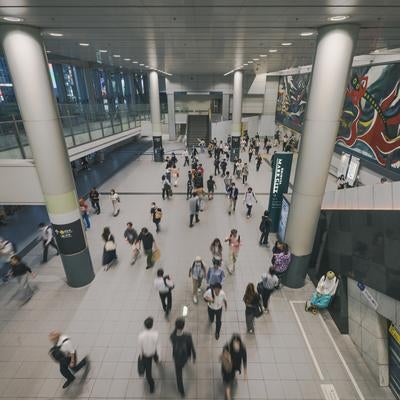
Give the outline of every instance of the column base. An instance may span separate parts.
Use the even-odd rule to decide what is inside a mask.
[[[292,254],[291,262],[289,267],[287,273],[282,276],[282,283],[286,286],[290,288],[302,288],[305,284],[305,279],[309,267],[309,263],[311,258],[311,254],[303,256],[296,256]]]
[[[82,287],[87,285],[93,280],[95,276],[89,251],[90,250],[86,247],[83,251],[72,255],[68,255],[60,254],[62,261],[67,280],[68,285],[72,287],[77,288]]]

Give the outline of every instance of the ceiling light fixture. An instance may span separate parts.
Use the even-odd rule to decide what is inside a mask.
[[[251,60],[246,63],[251,64],[255,62],[253,61],[251,61]]]
[[[46,50],[47,55],[48,54],[52,52],[50,50]]]
[[[107,50],[102,49],[98,51],[101,53],[106,53],[109,51]]]
[[[88,43],[79,43],[79,45],[83,47],[87,47],[91,45]]]
[[[345,20],[349,18],[349,16],[333,16],[328,19],[331,21],[341,21]]]
[[[265,54],[260,54],[260,57],[263,58],[267,57],[267,55]]]
[[[138,65],[143,66],[145,65],[142,63]]]
[[[248,63],[244,63],[243,66],[248,66]]]
[[[133,64],[138,64],[138,62],[136,61],[132,61]]]
[[[275,53],[279,50],[274,49],[270,49],[269,52],[271,53]]]
[[[290,46],[293,44],[290,42],[284,42],[280,44],[283,46]]]
[[[301,35],[299,36],[306,37],[314,35],[314,32],[303,32],[299,34]]]
[[[224,74],[224,76],[227,76],[234,72],[234,70],[232,70]]]
[[[64,35],[64,34],[56,32],[50,32],[49,35],[55,37],[63,37]]]
[[[130,61],[132,59],[128,58],[124,58],[124,61]]]
[[[120,58],[120,55],[116,55],[118,54],[114,55],[113,56],[113,57],[118,58]]]
[[[23,22],[24,20],[25,19],[18,17],[9,16],[5,17],[2,17],[3,20],[10,22]]]
[[[259,58],[253,58],[253,61],[259,61]]]

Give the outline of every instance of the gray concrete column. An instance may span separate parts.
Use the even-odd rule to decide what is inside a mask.
[[[234,78],[233,87],[233,103],[232,122],[231,137],[232,135],[231,157],[231,161],[233,161],[239,157],[240,147],[241,124],[242,114],[242,106],[243,84],[243,71],[239,70],[234,72],[233,80]]]
[[[153,70],[149,72],[149,85],[150,103],[151,121],[152,125],[153,147],[154,160],[159,162],[163,161],[162,157],[159,152],[162,147],[161,119],[160,107],[159,90],[159,86],[158,73]]]
[[[285,282],[287,286],[295,288],[303,286],[312,250],[318,222],[330,164],[333,153],[345,96],[345,91],[353,58],[353,54],[358,34],[358,27],[350,24],[325,26],[318,30],[318,39],[312,72],[311,84],[300,150],[297,165],[293,192],[286,233],[286,239],[291,249],[293,257]]]
[[[268,107],[270,100],[269,96],[269,92],[268,88],[267,81],[268,78],[266,76],[264,92],[263,105],[263,110],[262,114],[264,115],[269,113],[268,112],[269,107]]]
[[[222,98],[222,116],[223,120],[229,120],[230,102],[230,94],[228,93],[223,93]]]
[[[169,138],[170,140],[174,140],[176,139],[175,120],[175,106],[174,93],[168,93],[167,95],[168,115],[168,124]]]
[[[2,25],[0,29],[1,42],[7,61],[12,79],[17,100],[38,173],[41,186],[45,199],[48,213],[51,221],[69,285],[75,287],[81,287],[91,282],[95,277],[78,206],[76,191],[57,107],[52,91],[52,86],[48,69],[48,63],[39,30],[31,27],[8,25]]]

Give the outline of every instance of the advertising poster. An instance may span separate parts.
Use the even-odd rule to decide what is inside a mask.
[[[59,224],[52,224],[53,229],[55,237],[60,253],[66,255],[70,255],[78,253],[84,250],[86,246],[86,243],[83,231],[82,223],[80,219],[68,224],[57,225]]]

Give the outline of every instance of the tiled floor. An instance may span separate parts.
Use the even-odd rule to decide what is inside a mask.
[[[26,398],[103,398],[112,399],[135,398],[177,399],[177,394],[169,338],[175,318],[181,313],[183,305],[189,306],[186,329],[192,333],[198,355],[196,364],[189,363],[183,372],[187,397],[195,399],[223,399],[223,389],[218,360],[221,348],[233,332],[241,332],[248,349],[248,382],[240,376],[234,390],[234,399],[324,399],[320,384],[333,384],[341,400],[359,398],[319,318],[305,313],[301,302],[310,296],[312,288],[309,282],[304,289],[292,290],[285,288],[273,294],[269,313],[256,321],[256,335],[246,335],[242,297],[247,282],[257,282],[269,263],[270,251],[257,245],[259,219],[267,203],[267,195],[259,195],[252,219],[246,220],[244,207],[239,202],[236,214],[228,217],[224,194],[217,194],[214,200],[207,202],[199,224],[192,229],[188,227],[188,207],[184,194],[186,181],[181,182],[173,199],[163,202],[159,193],[163,165],[153,163],[147,154],[122,170],[100,189],[107,192],[112,186],[125,194],[121,196],[121,214],[116,218],[111,217],[111,204],[106,196],[102,197],[103,213],[92,218],[93,227],[87,234],[97,275],[90,287],[72,290],[65,283],[60,259],[54,256],[47,265],[39,267],[40,249],[32,252],[26,260],[38,273],[36,280],[38,289],[31,301],[21,308],[13,302],[8,302],[13,284],[0,287],[0,397],[9,399]],[[207,322],[206,303],[194,305],[191,300],[191,283],[188,277],[188,269],[197,254],[210,263],[208,247],[214,237],[224,238],[232,227],[238,228],[243,242],[235,275],[227,277],[224,287],[228,298],[228,311],[224,313],[221,338],[216,342]],[[173,277],[176,287],[173,293],[173,310],[169,321],[164,318],[159,298],[153,287],[155,270],[145,270],[145,261],[142,256],[133,267],[129,265],[129,249],[122,237],[126,221],[132,221],[137,229],[147,225],[154,234],[149,212],[150,203],[154,200],[160,203],[164,214],[161,231],[156,237],[162,256],[157,266],[161,266]],[[80,355],[89,354],[92,362],[90,371],[84,383],[78,381],[65,391],[61,387],[63,380],[47,353],[49,347],[47,333],[56,328],[66,332],[76,344]],[[162,346],[161,365],[154,368],[157,392],[150,396],[146,383],[136,373],[137,337],[145,317],[152,315],[155,319],[155,327],[160,333]],[[323,316],[355,378],[365,399],[392,399],[388,390],[379,388],[349,338],[340,335],[328,315]],[[110,226],[117,239],[119,263],[107,273],[101,267],[102,242],[99,235],[105,225]],[[269,192],[270,169],[266,164],[256,173],[252,164],[249,180],[256,193]],[[318,373],[297,322],[297,315],[321,371],[322,378]],[[206,156],[202,156],[208,175],[210,168]],[[218,192],[222,191],[222,179],[217,177]]]

